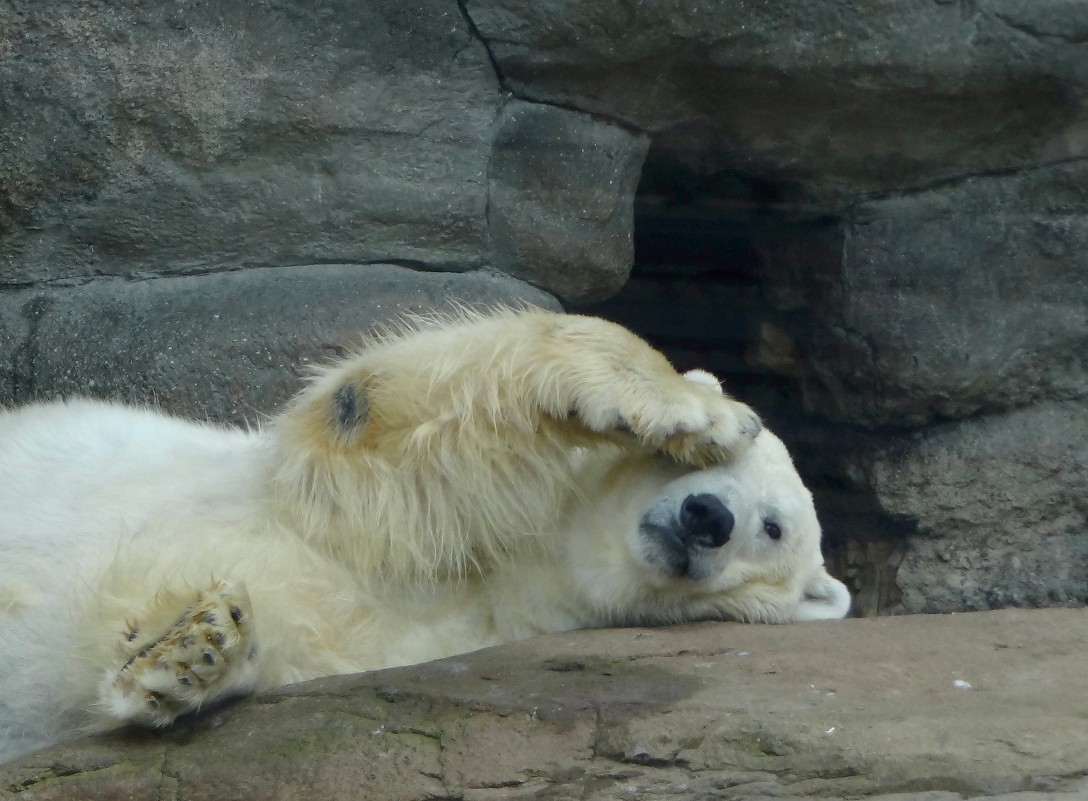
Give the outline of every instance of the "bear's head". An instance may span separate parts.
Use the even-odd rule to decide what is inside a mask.
[[[843,618],[849,611],[851,600],[847,587],[826,572],[821,551],[821,531],[812,497],[795,468],[786,447],[772,432],[764,430],[734,460],[704,469],[688,470],[659,457],[623,458],[600,484],[606,490],[592,505],[592,519],[575,526],[580,534],[567,543],[568,568],[575,576],[575,586],[605,624],[654,624],[707,619],[733,619],[754,622],[781,622]]]

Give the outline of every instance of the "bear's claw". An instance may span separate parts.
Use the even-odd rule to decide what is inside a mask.
[[[744,450],[762,429],[762,423],[757,414],[746,405],[724,395],[716,382],[712,389],[707,380],[690,378],[674,391],[658,388],[656,392],[646,392],[630,405],[635,408],[624,409],[623,396],[619,397],[617,407],[596,410],[592,415],[583,412],[583,419],[597,422],[617,419],[621,422],[612,426],[613,430],[628,431],[649,446],[666,454],[676,461],[698,467],[704,467],[727,460]]]
[[[763,424],[761,418],[754,412],[749,409],[749,414],[741,416],[741,424],[740,429],[742,434],[753,439],[763,430]]]
[[[699,467],[704,467],[730,459],[746,448],[762,429],[762,422],[758,415],[748,406],[725,395],[720,384],[714,376],[704,371],[694,370],[683,375],[689,390],[685,392],[687,404],[694,404],[698,411],[688,415],[688,423],[677,427],[676,431],[648,435],[645,439],[677,461]]]

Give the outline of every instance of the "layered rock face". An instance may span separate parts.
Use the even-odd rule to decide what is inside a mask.
[[[1088,599],[1088,382],[1084,356],[1088,340],[1088,9],[1071,0],[710,2],[448,0],[300,3],[14,1],[0,7],[0,396],[5,404],[80,392],[157,403],[177,412],[237,422],[271,412],[294,389],[305,366],[351,343],[357,331],[406,309],[517,302],[592,309],[629,323],[688,366],[711,366],[786,436],[818,497],[836,570],[854,583],[862,613],[1082,604]]]

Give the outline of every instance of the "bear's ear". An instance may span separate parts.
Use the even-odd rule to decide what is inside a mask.
[[[795,618],[796,621],[840,619],[848,614],[852,601],[849,591],[842,582],[830,576],[822,565],[813,575],[805,585]]]
[[[720,381],[712,374],[706,371],[699,369],[693,369],[683,374],[683,377],[687,380],[711,387],[721,394],[724,394]]]

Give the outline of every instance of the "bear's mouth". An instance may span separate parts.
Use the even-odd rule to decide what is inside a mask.
[[[722,566],[721,549],[702,545],[693,538],[690,530],[677,521],[664,524],[643,521],[640,529],[643,561],[655,572],[667,578],[694,581],[704,580],[720,572]]]
[[[680,524],[665,526],[644,523],[640,528],[640,532],[648,547],[644,555],[648,563],[657,570],[672,577],[681,578],[687,577],[691,567],[691,559],[688,549],[676,530]]]

